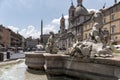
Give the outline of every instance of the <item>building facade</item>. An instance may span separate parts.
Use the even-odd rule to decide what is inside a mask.
[[[3,44],[4,42],[4,47],[7,48],[11,46],[11,34],[9,29],[4,28],[4,32],[3,30],[4,33],[3,42],[4,40]]]
[[[0,46],[3,47],[4,47],[3,41],[4,43],[3,39],[4,35],[3,30],[4,32],[4,28],[1,24],[0,27]]]
[[[35,50],[37,44],[38,46],[39,43],[39,39],[32,39],[32,37],[30,37],[26,39],[26,49],[29,50]]]
[[[104,24],[104,28],[108,30],[110,33],[110,35],[111,39],[115,41],[117,43],[115,44],[120,44],[120,2],[116,3],[115,1],[115,4],[112,6],[108,8],[102,10],[104,15],[104,21],[103,19]]]
[[[114,41],[115,44],[120,44],[120,2],[117,3],[116,0],[114,4],[112,4],[114,5],[107,8],[101,9],[100,10],[103,14],[103,26],[102,30],[106,30],[109,31],[110,35],[110,40]],[[84,39],[84,40],[88,38],[89,36],[89,34],[92,29],[92,28],[94,21],[90,20],[84,23],[84,30],[83,28],[84,32],[83,31],[84,37],[83,35]]]
[[[91,14],[89,14],[89,13],[85,7],[84,7],[82,3],[84,1],[80,0],[77,0],[77,6],[75,7],[72,2],[71,5],[69,9],[69,20],[68,18],[69,25],[67,30],[63,29],[66,27],[63,25],[65,22],[63,18],[64,18],[63,15],[60,21],[60,25],[59,38],[58,42],[59,46],[57,47],[62,48],[67,48],[71,47],[74,42],[75,42],[78,35],[81,37],[81,42],[83,39],[83,35],[84,37],[83,30],[83,26],[86,21],[90,20],[91,16]],[[64,30],[66,31],[63,31]]]
[[[79,36],[81,38],[81,41],[86,40],[89,38],[89,35],[91,31],[93,26],[93,27],[94,21],[93,21],[92,17],[94,15],[94,12],[88,12],[87,9],[83,5],[82,3],[83,1],[82,0],[77,0],[77,6],[76,7],[73,5],[73,3],[71,3],[71,5],[68,11],[69,11],[69,19],[68,19],[68,22],[69,22],[68,29],[65,30],[66,32],[62,32],[63,29],[64,29],[64,26],[65,24],[64,23],[65,22],[64,19],[63,19],[64,17],[61,18],[61,20],[60,20],[60,31],[59,31],[59,36],[57,42],[58,42],[58,46],[59,48],[62,48],[62,47],[68,48],[71,47],[72,45],[76,41],[76,39],[79,34]],[[103,23],[105,23],[103,24],[103,28],[102,28],[103,30],[108,30],[110,34],[110,39],[113,40],[115,42],[115,44],[120,44],[120,2],[117,3],[116,0],[115,0],[115,2],[113,6],[107,8],[100,9],[101,12],[103,13]],[[61,23],[61,21],[63,22]],[[61,24],[64,24],[64,25]]]
[[[2,25],[0,25],[0,45],[5,48],[8,49],[6,48],[13,47],[23,47],[23,46],[25,42],[25,40],[23,36],[18,33],[13,32],[11,29],[6,28]],[[23,41],[23,39],[24,39],[24,40]]]

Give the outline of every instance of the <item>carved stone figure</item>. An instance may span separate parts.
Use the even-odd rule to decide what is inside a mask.
[[[95,53],[99,55],[100,57],[100,54],[108,54],[108,55],[112,56],[112,52],[110,48],[107,48],[109,41],[109,32],[106,30],[102,30],[103,22],[102,23],[103,17],[101,12],[96,12],[98,13],[95,13],[94,17],[93,15],[94,25],[92,31],[90,34],[91,40],[93,41],[92,45],[93,43],[92,47],[93,45],[92,53]],[[105,56],[107,55],[103,55]]]
[[[74,43],[73,46],[71,49],[70,55],[73,56],[78,56],[82,58],[84,57],[88,57],[91,51],[92,47],[92,46],[87,45],[82,43],[83,42],[79,42],[81,41],[80,35],[78,35],[76,41],[75,45]]]
[[[55,40],[55,36],[53,32],[50,32],[50,36],[46,45],[45,49],[47,53],[56,54],[57,54],[58,50],[56,46],[55,42],[54,38]]]
[[[102,30],[103,24],[102,19],[103,21],[103,16],[101,12],[96,12],[93,17],[94,24],[93,27],[92,31],[91,31],[89,40],[81,42],[76,42],[74,45],[76,46],[73,46],[71,53],[71,54],[73,57],[76,53],[83,57],[90,57],[99,56],[100,58],[101,54],[104,55],[104,57],[108,56],[112,56],[112,52],[110,48],[110,46],[108,49],[109,37],[109,32],[106,30]]]

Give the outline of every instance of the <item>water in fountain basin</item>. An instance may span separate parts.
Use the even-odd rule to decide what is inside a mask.
[[[45,74],[45,72],[41,71],[28,70],[27,67],[24,62],[20,63],[14,64],[3,66],[0,68],[0,80],[70,80],[72,79],[68,79],[64,77],[51,77]]]

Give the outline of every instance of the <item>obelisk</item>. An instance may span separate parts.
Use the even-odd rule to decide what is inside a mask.
[[[43,20],[41,20],[41,32],[40,39],[40,43],[43,44]]]

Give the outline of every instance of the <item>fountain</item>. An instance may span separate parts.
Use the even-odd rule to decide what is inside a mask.
[[[68,78],[73,78],[72,80],[118,80],[120,79],[120,57],[113,54],[111,51],[111,46],[109,46],[109,42],[107,37],[108,33],[103,35],[104,31],[102,31],[100,26],[102,23],[95,18],[103,18],[101,16],[101,12],[97,12],[93,17],[93,19],[95,19],[95,24],[94,24],[92,32],[91,31],[89,40],[81,42],[80,43],[79,36],[77,41],[71,49],[70,53],[66,55],[64,54],[57,54],[58,51],[55,44],[53,36],[53,33],[51,33],[52,37],[51,39],[51,35],[49,39],[48,38],[48,43],[46,46],[46,48],[49,53],[44,52],[46,51],[35,52],[31,52],[25,53],[25,60],[23,59],[13,61],[9,61],[0,63],[0,80],[43,80],[71,80],[71,79]],[[66,77],[67,75],[67,79]]]
[[[50,32],[51,35],[46,46],[46,52],[37,54],[33,53],[26,54],[26,58],[25,62],[28,67],[28,68],[42,71],[44,69],[47,74],[47,75],[62,76],[67,76],[77,78],[77,80],[115,80],[119,80],[120,78],[120,63],[119,56],[114,55],[114,57],[113,58],[113,53],[111,47],[111,43],[109,40],[109,32],[105,30],[102,30],[102,24],[103,26],[102,19],[103,17],[101,12],[96,12],[98,13],[94,13],[93,17],[94,23],[93,28],[90,34],[90,38],[88,40],[80,42],[79,37],[79,35],[77,41],[72,48],[68,49],[71,50],[66,52],[70,52],[67,55],[63,54],[57,54],[58,51],[56,45],[55,47],[54,34],[53,32]],[[47,52],[49,53],[46,53]]]

